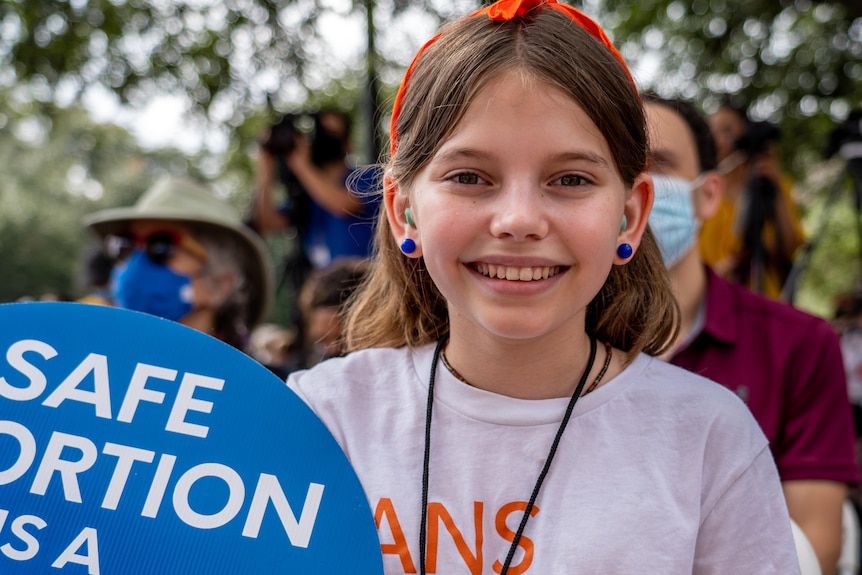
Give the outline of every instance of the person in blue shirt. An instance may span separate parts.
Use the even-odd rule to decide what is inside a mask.
[[[312,115],[314,130],[308,134],[299,128],[310,116],[286,115],[268,129],[261,139],[256,171],[256,186],[249,225],[264,237],[282,234],[291,240],[287,243],[288,249],[279,265],[278,292],[286,294],[288,322],[295,329],[298,343],[304,341],[305,320],[298,304],[300,291],[313,272],[327,269],[333,261],[343,258],[368,258],[372,250],[375,222],[379,204],[379,173],[375,167],[352,167],[347,160],[350,147],[350,120],[343,112],[327,108]],[[284,195],[279,197],[279,187],[283,189]]]
[[[307,270],[324,268],[339,257],[367,257],[371,252],[374,222],[379,202],[379,195],[374,193],[377,183],[376,171],[372,168],[355,168],[348,164],[350,125],[348,117],[339,111],[328,109],[314,113],[314,131],[310,137],[296,128],[296,116],[288,115],[272,126],[262,140],[257,166],[256,187],[252,210],[252,224],[263,236],[295,230]],[[274,189],[278,181],[286,190],[286,199],[280,203],[276,201]]]

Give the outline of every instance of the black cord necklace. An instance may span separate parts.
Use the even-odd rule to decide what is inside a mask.
[[[555,436],[544,465],[538,477],[530,498],[500,573],[500,575],[506,575],[532,511],[540,489],[547,474],[561,439],[577,401],[580,396],[595,359],[597,346],[595,338],[590,336],[590,353],[586,367],[572,395],[563,418]],[[433,399],[437,368],[442,350],[449,336],[444,336],[438,340],[434,353],[430,370],[428,396],[426,407],[425,442],[422,483],[422,504],[419,542],[420,562],[420,575],[426,575],[427,516],[429,479],[430,445]]]

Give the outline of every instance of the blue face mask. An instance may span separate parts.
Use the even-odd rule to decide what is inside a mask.
[[[680,261],[696,243],[700,226],[700,222],[695,217],[692,199],[692,192],[698,181],[691,182],[682,178],[653,174],[655,197],[653,207],[649,217],[649,224],[657,240],[666,267],[670,268]]]
[[[119,269],[112,283],[116,302],[119,307],[147,313],[171,320],[178,321],[192,310],[193,290],[189,276],[178,274],[165,265],[154,263],[142,250],[135,250],[125,265]]]

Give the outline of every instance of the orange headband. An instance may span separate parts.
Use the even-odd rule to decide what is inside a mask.
[[[634,85],[634,80],[624,60],[613,44],[599,25],[580,11],[569,5],[560,3],[556,0],[498,0],[498,1],[465,17],[470,18],[481,15],[488,15],[489,19],[496,21],[507,21],[517,18],[522,17],[534,9],[545,8],[555,10],[567,16],[607,47],[615,58],[620,62],[630,81]],[[407,84],[420,57],[428,47],[438,40],[442,33],[440,32],[427,41],[420,49],[409,66],[401,83],[393,104],[390,128],[390,154],[394,156],[397,146],[397,120],[400,114]]]

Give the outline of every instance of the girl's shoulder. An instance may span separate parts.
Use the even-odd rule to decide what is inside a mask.
[[[413,382],[418,376],[416,364],[417,356],[428,353],[428,346],[417,348],[402,347],[396,348],[383,347],[366,349],[354,352],[342,357],[327,359],[310,369],[293,372],[287,379],[288,386],[303,395],[325,396],[329,395],[343,400],[352,395],[373,393],[377,388],[389,391],[399,388],[397,384]]]
[[[645,392],[654,392],[664,396],[671,396],[677,399],[684,399],[688,398],[692,400],[736,404],[738,403],[745,407],[737,396],[727,388],[701,375],[669,363],[661,359],[643,354],[639,354],[624,370],[620,375],[625,377],[631,384],[642,384],[636,388]]]
[[[678,421],[686,420],[690,423],[708,425],[718,423],[742,427],[758,435],[759,427],[742,399],[726,387],[707,378],[674,365],[660,359],[641,354],[618,376],[624,384],[619,391],[628,399],[659,415],[671,416]]]

